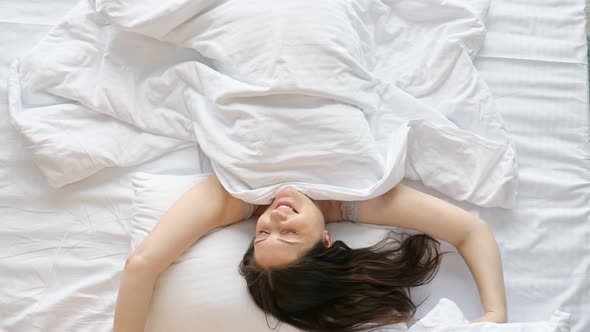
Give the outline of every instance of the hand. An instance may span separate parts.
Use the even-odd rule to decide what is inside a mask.
[[[506,323],[507,319],[506,318],[506,314],[504,313],[489,311],[491,312],[487,312],[482,316],[475,320],[471,321],[471,323],[485,322],[502,323]]]

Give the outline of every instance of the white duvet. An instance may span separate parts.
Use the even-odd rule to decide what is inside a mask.
[[[315,199],[359,200],[374,197],[390,189],[406,176],[458,200],[485,206],[511,207],[516,191],[515,154],[489,92],[471,61],[484,41],[487,1],[458,1],[292,0],[219,1],[98,0],[81,2],[40,44],[13,66],[10,81],[10,109],[13,123],[25,138],[34,160],[55,188],[80,180],[106,167],[135,165],[165,153],[197,142],[211,161],[213,168],[227,190],[239,198],[254,203],[268,203],[282,186],[293,186]]]

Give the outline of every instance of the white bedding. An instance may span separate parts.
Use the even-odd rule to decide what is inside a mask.
[[[495,0],[490,8],[487,39],[475,63],[494,96],[518,150],[521,180],[518,201],[514,210],[481,209],[480,214],[495,229],[504,257],[510,320],[516,322],[546,319],[555,308],[572,313],[572,331],[581,332],[590,329],[590,319],[586,314],[590,309],[590,224],[590,177],[588,139],[588,109],[583,6],[581,1],[539,1],[534,4]],[[65,9],[74,5],[73,1],[25,2],[3,1],[0,13],[0,40],[4,52],[0,53],[1,95],[0,141],[7,143],[0,147],[0,211],[2,219],[0,234],[0,283],[3,287],[0,297],[0,329],[8,331],[106,331],[110,330],[119,273],[129,248],[128,222],[131,196],[129,175],[138,170],[157,173],[190,174],[207,169],[206,157],[195,155],[193,147],[167,154],[157,160],[135,167],[105,170],[83,181],[60,189],[51,189],[33,163],[21,140],[8,121],[4,80],[11,61],[34,45],[63,14]],[[418,314],[423,315],[442,297],[449,297],[463,308],[467,317],[475,317],[479,310],[477,294],[463,266],[444,266],[437,280],[423,292],[433,292]]]
[[[28,55],[16,62],[10,75],[9,104],[12,119],[24,138],[37,166],[47,175],[49,183],[57,187],[83,179],[105,167],[135,165],[196,140],[210,160],[220,181],[231,194],[250,203],[268,204],[282,186],[292,186],[315,199],[362,200],[381,195],[407,176],[455,199],[483,206],[511,207],[516,193],[516,156],[489,91],[471,61],[484,41],[487,1],[472,2],[428,0],[394,3],[369,0],[347,0],[324,3],[308,0],[281,2],[262,0],[247,3],[235,0],[205,1],[184,0],[164,5],[141,1],[99,0],[79,3]]]

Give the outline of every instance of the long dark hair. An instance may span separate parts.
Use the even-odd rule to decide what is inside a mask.
[[[407,236],[403,241],[398,240],[396,233],[391,232],[382,241],[368,248],[352,249],[341,241],[336,241],[329,249],[320,241],[302,257],[290,265],[269,269],[262,268],[255,263],[253,243],[247,250],[240,265],[240,273],[245,277],[248,289],[254,301],[265,313],[270,314],[280,321],[290,324],[300,329],[310,331],[332,331],[353,332],[408,321],[414,316],[417,307],[410,298],[410,288],[429,283],[438,270],[442,254],[440,250],[438,241],[424,234]]]

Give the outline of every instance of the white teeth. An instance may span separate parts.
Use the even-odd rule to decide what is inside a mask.
[[[286,210],[293,212],[295,211],[290,207],[285,205],[281,205],[277,208],[281,209]]]

